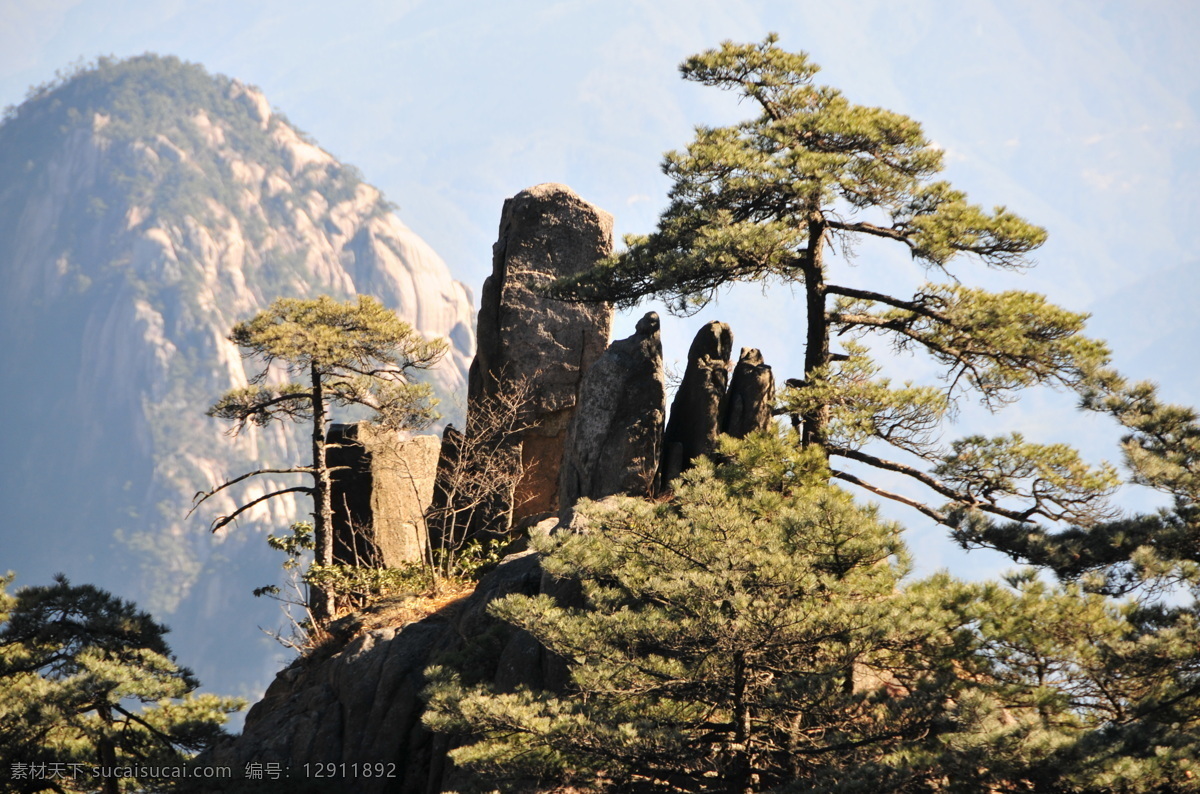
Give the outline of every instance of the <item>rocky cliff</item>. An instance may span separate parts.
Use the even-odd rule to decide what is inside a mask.
[[[520,550],[504,559],[468,596],[449,604],[416,595],[381,603],[332,623],[327,642],[283,670],[247,717],[244,734],[210,751],[201,762],[244,769],[251,764],[271,764],[300,777],[315,765],[372,772],[335,785],[360,792],[433,792],[457,789],[462,773],[449,763],[446,753],[456,738],[432,733],[421,723],[426,669],[430,664],[451,664],[471,680],[490,681],[503,691],[520,686],[561,691],[568,683],[567,663],[547,652],[529,635],[488,616],[489,602],[509,594],[547,594],[566,606],[578,603],[579,585],[543,574],[537,554]],[[504,394],[514,376],[528,381],[534,395],[555,395],[552,411],[540,411],[549,401],[534,405],[535,418],[567,426],[558,457],[542,470],[556,470],[561,480],[547,495],[547,503],[561,507],[559,518],[548,517],[532,526],[530,534],[587,531],[587,512],[573,509],[579,498],[660,497],[657,480],[664,469],[664,425],[677,429],[675,475],[696,456],[712,452],[720,433],[742,436],[771,424],[775,381],[757,349],[743,349],[731,383],[727,383],[733,336],[729,325],[711,322],[698,332],[668,424],[659,316],[646,313],[630,337],[612,342],[596,355],[596,336],[608,326],[607,306],[596,312],[552,304],[518,282],[522,269],[504,266],[510,258],[497,256],[497,265],[485,288],[480,313],[480,353],[472,366],[468,429],[481,406],[478,396],[486,372],[491,390]],[[574,272],[573,260],[561,255],[596,237],[593,223],[562,223],[562,217],[607,217],[561,185],[542,185],[522,192],[505,203],[498,254],[508,240],[525,238],[522,262],[556,262],[560,272]],[[448,427],[439,464],[439,483],[466,438]],[[524,230],[554,228],[555,234],[509,235],[513,206],[525,205]],[[349,467],[348,479],[367,488],[390,488],[364,467]],[[527,280],[546,279],[548,268],[525,268]],[[684,458],[684,443],[693,443],[692,455]]]
[[[4,463],[9,474],[0,481],[0,544],[26,584],[60,570],[138,600],[177,629],[172,645],[210,687],[236,690],[248,679],[266,680],[274,647],[255,627],[279,623],[274,604],[251,603],[250,589],[277,578],[278,564],[261,539],[261,531],[283,529],[306,510],[294,501],[277,500],[212,542],[207,519],[231,506],[215,500],[208,513],[184,520],[193,493],[258,464],[286,464],[307,460],[305,441],[289,427],[268,427],[231,439],[203,411],[224,391],[247,381],[239,351],[224,338],[231,326],[282,296],[374,294],[427,336],[449,337],[452,351],[431,377],[442,394],[463,393],[467,364],[474,352],[471,297],[432,250],[399,220],[378,190],[290,125],[256,89],[172,58],[144,56],[124,61],[104,61],[31,92],[26,102],[7,111],[0,129],[0,371]],[[236,497],[265,492],[262,481]],[[201,627],[225,626],[220,636]]]

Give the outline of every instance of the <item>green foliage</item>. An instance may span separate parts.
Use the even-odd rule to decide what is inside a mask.
[[[277,585],[261,586],[252,592],[257,597],[267,596],[281,602],[293,623],[295,637],[277,637],[286,646],[304,649],[311,647],[314,626],[310,615],[301,621],[291,617],[291,607],[304,607],[309,600],[303,593],[315,589],[329,594],[337,604],[362,609],[382,599],[403,594],[437,594],[445,584],[455,585],[478,581],[482,575],[499,563],[502,542],[470,541],[446,560],[439,559],[439,550],[433,550],[433,565],[414,563],[382,568],[344,564],[323,565],[310,561],[315,548],[314,527],[310,522],[296,522],[287,534],[267,536],[268,546],[287,555],[282,567],[291,574],[291,593],[286,593]],[[307,569],[300,573],[307,560]]]
[[[267,542],[271,548],[284,552],[288,558],[283,564],[284,570],[295,570],[301,565],[304,554],[313,550],[314,546],[314,528],[310,522],[296,522],[290,528],[290,534],[278,536],[272,534],[268,535]]]
[[[296,487],[258,498],[214,522],[213,530],[228,525],[244,510],[275,495],[299,491],[328,499],[328,472],[324,457],[324,433],[332,408],[358,406],[373,412],[373,421],[392,429],[423,428],[436,418],[429,385],[411,382],[410,370],[428,368],[438,361],[447,347],[443,340],[425,341],[414,329],[369,295],[342,304],[322,295],[315,299],[280,298],[252,319],[235,325],[229,338],[251,357],[257,357],[263,365],[249,386],[230,390],[210,408],[207,415],[233,422],[233,432],[240,432],[249,424],[264,426],[274,421],[302,421],[314,424],[313,462],[307,466],[251,472],[197,496],[197,505],[226,487],[257,474],[302,473],[314,476],[314,488]],[[318,550],[327,540],[331,509],[318,498],[314,528]],[[300,379],[265,385],[279,368]]]
[[[434,568],[440,574],[453,579],[476,581],[500,562],[502,558],[502,551],[507,542],[502,539],[490,539],[482,540],[476,539],[465,542],[460,548],[447,547],[434,550]]]
[[[248,387],[230,391],[210,409],[209,415],[235,422],[238,430],[248,422],[263,425],[280,418],[312,420],[314,403],[321,398],[333,406],[361,405],[374,411],[374,421],[391,428],[422,428],[435,419],[429,385],[408,382],[407,370],[429,368],[441,358],[447,346],[443,340],[427,341],[374,298],[359,295],[357,302],[340,303],[325,295],[315,299],[281,298],[250,320],[236,324],[228,337],[249,355],[260,359],[264,366]],[[262,385],[277,362],[302,381],[269,386]],[[321,397],[314,395],[319,385]]]
[[[1163,596],[1176,601],[1181,593],[1190,593],[1194,608],[1200,596],[1200,511],[1200,424],[1194,409],[1162,403],[1151,383],[1130,383],[1109,369],[1098,369],[1089,374],[1083,400],[1084,408],[1111,415],[1128,430],[1122,444],[1132,481],[1164,493],[1173,499],[1173,508],[1146,515],[1111,516],[1104,520],[1051,531],[1021,523],[998,523],[967,511],[954,516],[955,535],[965,547],[980,546],[998,549],[1019,560],[1048,567],[1063,579],[1082,581],[1088,588],[1112,595],[1137,594],[1142,601]]]
[[[583,603],[567,606],[548,596],[510,596],[491,605],[492,614],[530,633],[571,666],[571,691],[561,697],[535,692],[496,693],[484,684],[466,689],[452,670],[433,669],[427,723],[436,730],[466,732],[477,739],[452,753],[455,761],[477,770],[491,782],[533,777],[585,786],[600,778],[622,791],[766,790],[797,774],[798,766],[814,774],[858,743],[888,742],[891,734],[921,735],[939,706],[923,695],[924,712],[897,718],[882,701],[853,687],[855,672],[886,660],[891,646],[946,642],[956,630],[939,616],[914,616],[913,604],[892,597],[905,565],[897,527],[856,506],[842,491],[825,485],[819,458],[764,437],[722,450],[736,461],[715,467],[705,461],[686,476],[673,503],[654,505],[627,499],[611,510],[582,506],[596,523],[592,532],[539,541],[549,575],[581,581]],[[930,668],[938,652],[914,653],[912,664]]]
[[[937,433],[965,394],[994,410],[1013,400],[1020,389],[1036,385],[1082,387],[1086,373],[1107,361],[1106,346],[1081,334],[1086,316],[1051,305],[1042,295],[1018,291],[992,293],[962,285],[953,269],[967,258],[993,268],[1020,270],[1047,235],[1002,206],[988,212],[935,176],[942,170],[942,154],[913,119],[890,111],[851,103],[838,90],[813,83],[818,69],[805,54],[782,51],[773,35],[756,44],[727,43],[687,59],[680,68],[684,79],[732,92],[758,115],[726,128],[700,127],[686,151],[667,153],[663,168],[672,181],[670,202],[652,235],[626,237],[627,249],[592,270],[555,284],[552,292],[570,300],[610,300],[629,307],[648,295],[663,297],[681,314],[698,310],[731,282],[781,282],[802,291],[806,306],[804,371],[782,395],[781,403],[802,431],[802,444],[820,448],[829,458],[909,476],[947,504],[883,490],[858,473],[833,466],[833,476],[913,507],[941,523],[965,507],[1020,521],[1043,519],[1092,523],[1108,514],[1105,499],[1111,489],[1109,469],[1083,466],[1068,451],[1024,444],[1010,438],[968,439],[946,449]],[[949,283],[919,285],[909,298],[835,284],[831,252],[842,251],[847,259],[863,238],[900,248],[925,268],[949,276]],[[897,350],[925,355],[941,370],[942,385],[893,387],[878,371],[861,336],[887,342]],[[1048,494],[1010,486],[1013,480],[1052,470]],[[962,464],[965,448],[992,450],[988,465],[978,470]],[[888,457],[888,445],[903,451],[899,459]],[[837,340],[845,340],[845,353],[831,349]],[[923,461],[918,467],[904,461],[911,454]]]
[[[811,82],[819,68],[803,53],[787,53],[776,46],[777,37],[770,36],[760,44],[726,44],[687,59],[681,67],[684,79],[737,93],[761,110],[758,117],[724,129],[701,127],[687,151],[667,154],[663,169],[672,180],[671,203],[654,235],[628,238],[628,252],[562,288],[576,297],[601,297],[629,304],[648,294],[675,296],[681,308],[703,304],[725,282],[776,277],[788,281],[800,278],[799,261],[829,230],[844,234],[867,234],[904,242],[917,260],[940,269],[960,253],[972,253],[994,267],[1020,267],[1026,254],[1044,241],[1045,232],[1001,208],[987,214],[945,183],[926,181],[942,169],[942,153],[931,144],[916,121],[886,110],[851,104],[835,89]],[[888,227],[858,224],[835,218],[870,209],[883,210],[893,222]]]
[[[347,598],[360,605],[365,605],[381,598],[402,593],[419,593],[428,590],[432,583],[432,578],[427,567],[416,563],[411,563],[400,566],[385,568],[378,568],[338,564],[330,566],[312,565],[304,576],[304,581],[311,586],[334,593],[335,598]]]
[[[332,407],[360,407],[372,412],[373,421],[392,430],[423,428],[436,418],[429,385],[411,382],[410,371],[431,367],[446,351],[445,340],[426,341],[409,325],[368,295],[343,304],[323,295],[315,299],[280,298],[250,320],[236,324],[228,337],[251,357],[259,358],[263,366],[246,387],[229,391],[210,408],[207,415],[233,422],[233,433],[243,431],[248,424],[263,426],[275,421],[303,421],[312,425],[312,460],[309,465],[280,469],[261,469],[243,474],[196,496],[193,508],[236,483],[258,475],[299,473],[312,477],[313,486],[293,486],[259,496],[213,522],[213,531],[232,523],[240,514],[262,502],[287,493],[311,494],[314,503],[313,522],[314,563],[327,570],[334,565],[330,469],[326,462],[326,430]],[[335,611],[332,592],[319,585],[313,589],[312,610],[317,621],[327,620]],[[296,377],[297,381],[273,381],[279,370]]]
[[[24,588],[9,596],[4,589],[12,580],[12,574],[0,581],[0,697],[0,762],[8,774],[14,764],[54,763],[93,766],[177,766],[225,735],[221,727],[228,714],[245,706],[240,700],[193,693],[198,684],[190,672],[176,664],[164,639],[167,629],[131,604],[89,585],[73,586],[61,575],[49,586]],[[70,790],[84,790],[98,783],[89,777],[54,781]],[[45,790],[47,780],[12,780],[12,790]],[[121,784],[128,789],[148,782],[130,778]]]
[[[491,604],[490,613],[529,633],[569,667],[567,691],[499,691],[449,667],[430,668],[426,724],[463,740],[451,757],[476,775],[480,787],[563,784],[581,791],[895,792],[980,791],[1097,792],[1187,791],[1200,789],[1200,667],[1196,663],[1200,624],[1195,613],[1119,603],[1074,585],[1049,585],[1030,570],[1011,575],[1006,583],[965,584],[943,574],[907,584],[900,530],[825,482],[820,456],[775,438],[760,436],[722,446],[723,464],[701,463],[685,477],[672,503],[620,502],[580,507],[593,520],[587,531],[538,541],[548,575],[579,584],[556,588],[563,596],[509,596]]]

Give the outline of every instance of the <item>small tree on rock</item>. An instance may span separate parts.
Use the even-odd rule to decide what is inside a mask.
[[[275,421],[310,422],[312,460],[308,465],[260,469],[240,475],[196,496],[195,506],[236,484],[260,475],[305,473],[313,483],[279,489],[248,501],[212,522],[213,532],[229,524],[244,512],[265,501],[292,492],[312,496],[315,562],[325,567],[333,564],[331,472],[326,462],[326,430],[334,407],[361,406],[373,411],[373,421],[391,429],[425,428],[435,417],[430,386],[411,381],[411,371],[432,367],[444,355],[444,340],[426,340],[375,299],[364,295],[343,304],[323,295],[316,299],[279,298],[266,310],[234,327],[228,338],[243,349],[245,357],[258,359],[263,366],[247,387],[231,390],[209,409],[208,415],[233,422],[232,433],[240,433],[249,424],[263,426]],[[334,612],[333,594],[317,586],[309,596],[316,619],[326,619]],[[272,379],[281,371],[293,379],[277,382]]]

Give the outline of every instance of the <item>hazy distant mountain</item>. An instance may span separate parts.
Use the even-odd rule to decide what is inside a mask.
[[[474,344],[471,293],[451,277],[439,257],[395,217],[381,194],[291,126],[256,89],[172,58],[148,56],[100,64],[36,90],[0,124],[0,369],[5,475],[0,480],[0,567],[18,568],[18,584],[40,583],[60,569],[79,582],[97,582],[152,609],[175,628],[174,649],[214,689],[242,680],[266,680],[273,646],[255,627],[279,621],[274,605],[254,602],[249,589],[275,579],[279,562],[264,546],[262,531],[284,528],[307,509],[293,500],[267,505],[214,542],[207,531],[209,517],[230,507],[227,501],[185,521],[191,495],[259,462],[281,465],[306,459],[305,443],[298,432],[277,426],[231,439],[203,411],[224,391],[247,380],[238,350],[224,338],[233,323],[252,315],[278,296],[374,294],[427,335],[449,337],[453,350],[431,378],[443,393],[460,392]]]

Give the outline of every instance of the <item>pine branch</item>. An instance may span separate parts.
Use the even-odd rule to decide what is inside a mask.
[[[1022,512],[1011,510],[992,503],[982,502],[949,486],[931,475],[908,465],[880,458],[860,451],[830,446],[827,451],[829,455],[843,457],[873,466],[873,467],[906,475],[920,482],[940,494],[959,504],[986,511],[1019,522],[1026,522],[1037,510]]]
[[[833,477],[851,483],[879,496],[911,507],[921,512],[941,524],[946,524],[950,518],[946,514],[936,510],[920,502],[897,493],[889,491],[869,483],[855,475],[832,468],[831,473]]]

